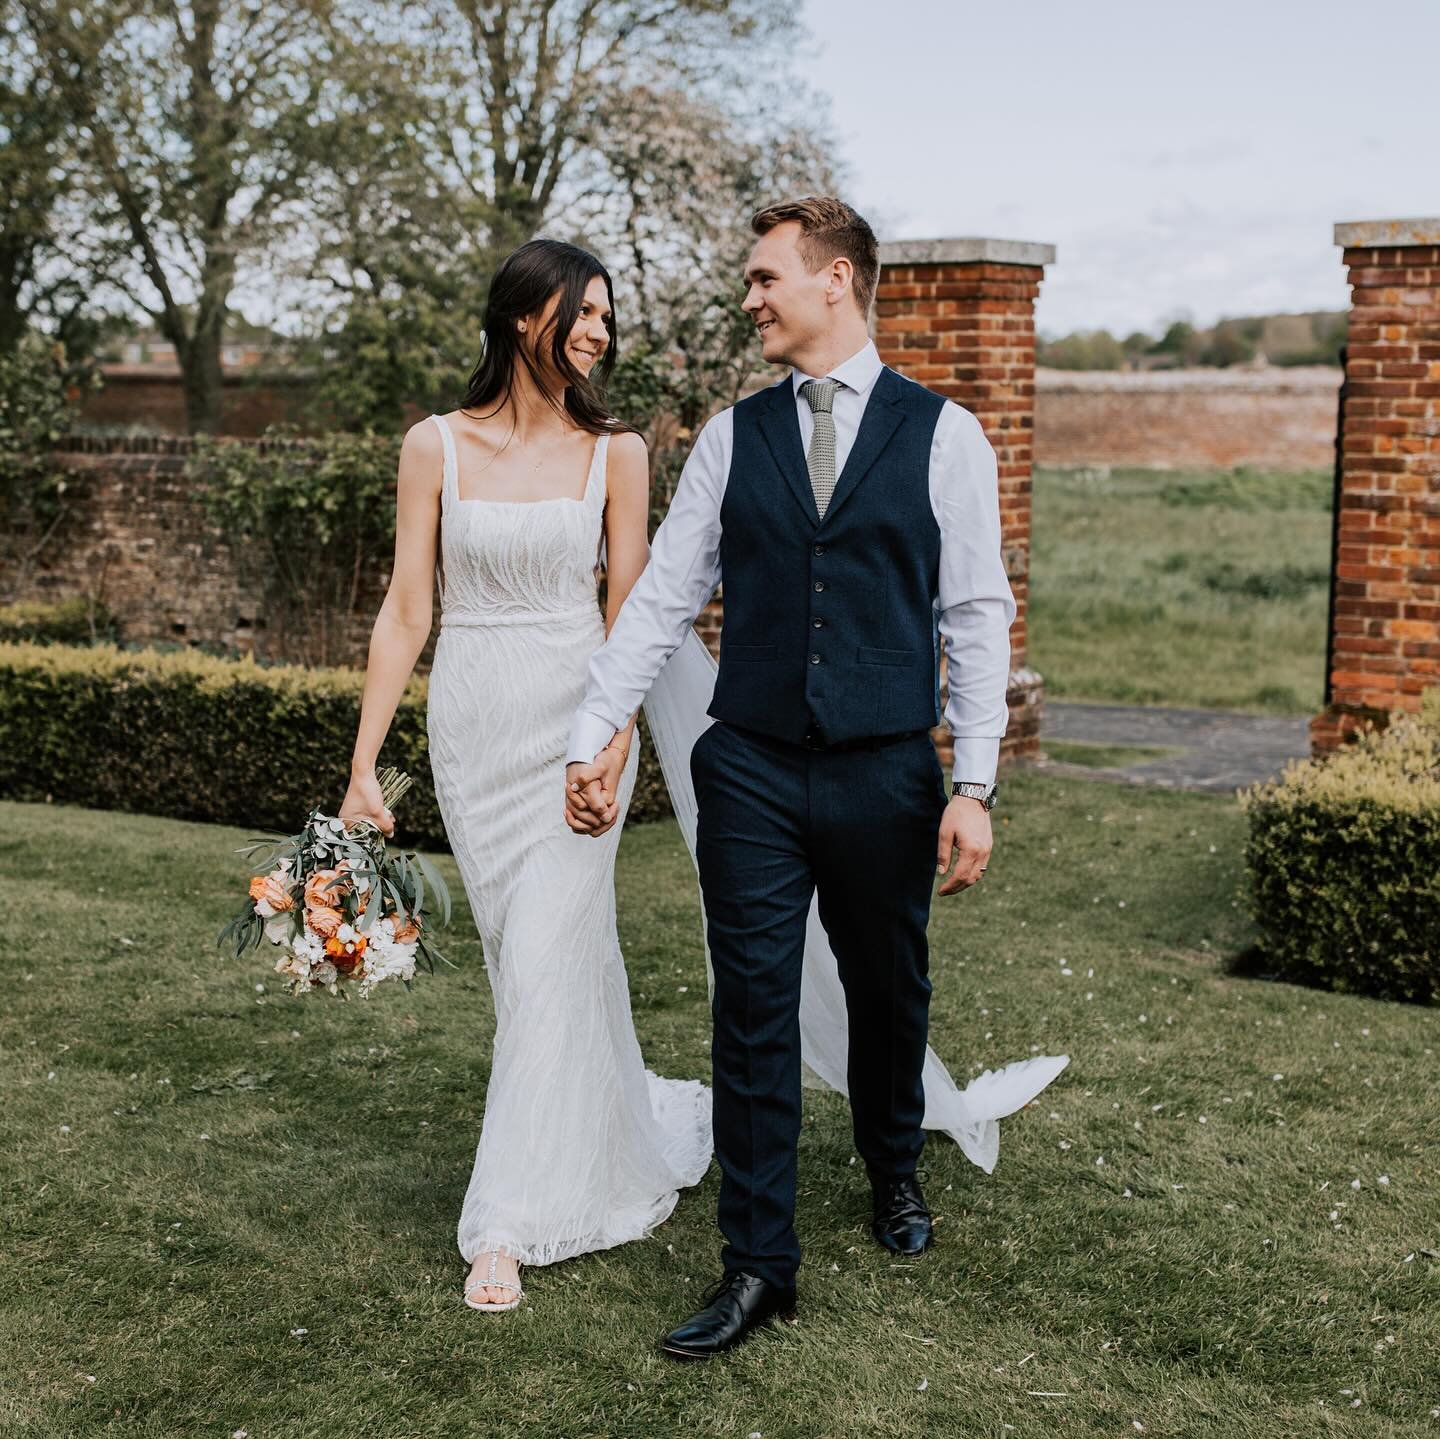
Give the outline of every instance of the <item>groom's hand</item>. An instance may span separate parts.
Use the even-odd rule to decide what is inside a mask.
[[[990,814],[980,801],[963,796],[955,796],[950,800],[942,817],[937,845],[937,874],[943,876],[951,869],[949,876],[943,879],[938,891],[941,896],[951,895],[977,882],[988,863],[993,844]]]
[[[618,778],[611,775],[611,767],[599,757],[590,764],[575,762],[567,765],[565,822],[573,832],[598,837],[612,828],[618,817]]]

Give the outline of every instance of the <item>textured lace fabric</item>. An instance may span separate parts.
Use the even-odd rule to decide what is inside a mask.
[[[673,1212],[679,1189],[699,1182],[711,1156],[710,1094],[700,1082],[662,1079],[645,1068],[634,1029],[616,926],[613,875],[616,851],[635,780],[638,745],[632,749],[621,784],[622,822],[599,840],[570,833],[561,816],[564,757],[571,717],[583,698],[587,663],[605,635],[596,592],[596,567],[603,527],[608,436],[597,439],[582,498],[516,502],[459,498],[455,441],[444,417],[433,416],[444,443],[441,533],[442,620],[429,683],[428,736],[437,801],[482,942],[496,1009],[494,1052],[481,1135],[458,1226],[458,1247],[466,1261],[495,1248],[527,1264],[545,1264],[643,1237]]]

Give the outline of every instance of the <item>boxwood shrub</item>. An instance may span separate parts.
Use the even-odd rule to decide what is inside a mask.
[[[1284,977],[1332,989],[1427,1003],[1440,999],[1440,686],[1427,691],[1420,713],[1394,720],[1385,731],[1371,731],[1330,758],[1294,762],[1279,779],[1249,790],[1241,798],[1249,823],[1245,856],[1251,912],[1261,932],[1264,953]]]
[[[116,622],[103,602],[72,598],[60,601],[18,601],[0,605],[0,642],[23,642],[86,645],[99,641],[115,641],[118,637]]]
[[[122,651],[110,644],[87,648],[0,642],[0,795],[17,800],[49,801],[286,832],[298,830],[312,807],[337,808],[345,793],[363,683],[360,670],[263,665],[187,652]],[[408,843],[435,848],[447,847],[430,776],[426,730],[426,678],[416,676],[402,698],[380,759],[409,772],[417,783],[397,810],[397,834]],[[669,813],[665,784],[646,742],[629,818],[634,823]],[[557,784],[556,824],[563,824]]]

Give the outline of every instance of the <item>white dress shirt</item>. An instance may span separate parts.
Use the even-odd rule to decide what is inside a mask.
[[[929,500],[941,533],[938,594],[935,607],[947,662],[948,694],[944,719],[954,738],[954,779],[989,784],[995,779],[1000,743],[1008,723],[1009,628],[1017,609],[1002,560],[996,457],[978,421],[967,411],[948,401],[941,411],[932,441],[929,472]],[[639,707],[652,682],[720,583],[721,512],[733,451],[733,409],[726,409],[705,424],[684,467],[670,508],[654,539],[649,562],[626,599],[606,642],[591,659],[585,697],[572,725],[566,762],[590,762]],[[874,343],[870,343],[828,373],[841,384],[833,400],[837,473],[842,471],[882,365]],[[814,430],[814,416],[799,387],[810,377],[794,370],[791,381],[806,455]]]

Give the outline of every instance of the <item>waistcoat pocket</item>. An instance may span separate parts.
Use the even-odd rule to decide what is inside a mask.
[[[857,662],[864,664],[868,664],[903,667],[915,665],[919,651],[908,649],[891,649],[867,647],[860,647],[857,651]]]

